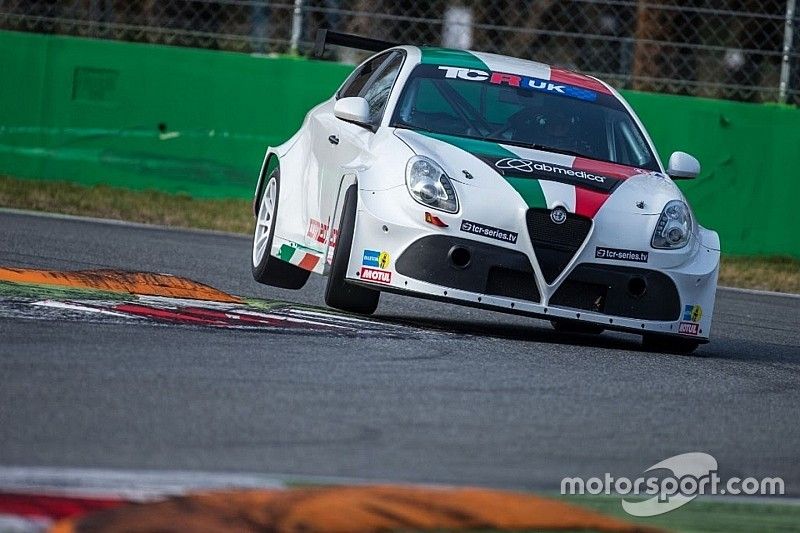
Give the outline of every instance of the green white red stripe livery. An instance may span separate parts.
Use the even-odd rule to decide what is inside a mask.
[[[311,110],[296,135],[266,152],[255,194],[256,213],[269,175],[279,167],[280,184],[270,256],[303,270],[329,275],[325,301],[338,308],[364,313],[374,311],[381,290],[573,323],[640,333],[647,339],[669,339],[673,346],[692,347],[709,339],[720,255],[719,235],[699,225],[674,179],[695,177],[700,171],[699,162],[684,152],[675,152],[665,168],[643,124],[619,93],[599,79],[540,63],[479,52],[399,45],[377,54],[360,65],[333,96]],[[305,278],[285,269],[275,273],[276,286],[301,286]]]

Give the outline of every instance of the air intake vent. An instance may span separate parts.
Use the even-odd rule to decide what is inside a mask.
[[[553,222],[550,216],[551,211],[547,209],[535,209],[528,209],[526,216],[527,227],[537,259],[547,283],[552,283],[564,269],[584,242],[592,226],[591,219],[568,213],[564,222],[560,224]]]

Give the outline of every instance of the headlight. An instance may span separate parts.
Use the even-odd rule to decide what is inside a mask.
[[[424,205],[450,213],[458,212],[458,200],[454,189],[444,170],[435,161],[423,156],[414,156],[408,162],[406,170],[406,183],[411,196],[418,202]]]
[[[656,226],[651,242],[652,248],[665,249],[677,249],[686,246],[691,235],[692,225],[691,215],[688,207],[683,201],[677,200],[673,200],[667,203]]]

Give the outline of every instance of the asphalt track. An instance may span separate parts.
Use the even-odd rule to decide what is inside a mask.
[[[642,352],[637,337],[611,332],[598,337],[559,335],[546,322],[384,294],[378,312],[379,319],[412,331],[408,336],[300,334],[175,326],[0,318],[0,465],[269,473],[299,478],[326,477],[467,484],[553,490],[564,476],[609,474],[634,477],[658,461],[683,452],[703,451],[717,458],[722,476],[781,476],[791,496],[800,493],[800,298],[719,290],[711,343],[700,347],[692,357]],[[182,275],[233,294],[322,306],[323,279],[313,276],[302,292],[280,290],[255,284],[249,272],[249,239],[236,236],[0,212],[0,266],[71,270],[110,268]]]

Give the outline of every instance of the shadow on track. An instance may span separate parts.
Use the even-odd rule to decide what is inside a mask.
[[[527,326],[516,324],[503,324],[472,321],[400,316],[396,315],[380,315],[373,319],[400,325],[465,336],[484,337],[518,341],[595,347],[609,349],[616,349],[642,351],[640,339],[636,335],[610,336],[608,332],[601,334],[563,333],[557,332],[548,327]]]
[[[800,349],[796,346],[767,342],[757,342],[748,340],[723,337],[713,339],[710,343],[697,352],[697,356],[709,359],[713,359],[733,361],[745,361],[789,365],[779,367],[789,372],[796,372],[800,375]]]

